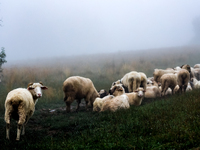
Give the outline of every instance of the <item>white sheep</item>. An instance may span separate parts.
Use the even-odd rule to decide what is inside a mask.
[[[191,81],[193,90],[194,89],[199,89],[200,87],[200,80],[199,82],[196,78],[192,78]]]
[[[186,89],[186,92],[192,91],[192,88],[190,83],[189,81]],[[174,93],[178,93],[180,88],[179,85],[177,85],[174,90]]]
[[[20,140],[20,135],[22,129],[22,135],[26,134],[25,133],[25,127],[28,121],[33,114],[35,110],[35,106],[38,100],[38,98],[41,98],[42,96],[42,90],[40,89],[46,90],[47,88],[46,86],[42,86],[44,85],[40,82],[41,83],[29,83],[27,89],[23,88],[18,88],[11,91],[8,94],[5,101],[5,112],[6,132],[6,138],[9,139],[9,135],[10,125],[11,118],[18,120],[17,131],[17,136],[16,140]]]
[[[158,85],[154,80],[152,83],[149,83],[146,89],[145,96],[145,98],[152,98],[161,97],[161,91]]]
[[[154,69],[153,78],[154,76],[154,81],[156,81],[158,83],[162,82],[160,80],[160,79],[162,75],[169,73],[174,73],[175,71],[171,69],[169,70],[158,69]]]
[[[193,75],[193,77],[194,77],[198,80],[200,80],[200,68],[192,68],[191,66],[191,71]]]
[[[124,75],[122,79],[117,81],[112,84],[113,87],[115,84],[121,84],[119,83],[123,84],[124,87],[126,92],[130,92],[129,93],[134,91],[135,90],[139,87],[140,87],[141,81],[141,77],[140,73],[139,73],[135,71],[132,71]],[[129,91],[126,91],[126,87],[128,90]]]
[[[119,109],[126,109],[130,108],[129,102],[129,98],[128,98],[126,94],[125,96],[125,91],[121,84],[116,84],[118,85],[113,85],[115,86],[111,87],[110,94],[114,94],[112,95],[116,97],[111,98],[113,99],[107,100],[103,103],[103,104],[100,112],[105,111],[110,111],[114,112]]]
[[[196,64],[195,63],[194,68],[200,68],[200,64]]]
[[[94,102],[93,105],[93,111],[100,111],[104,102],[113,98],[115,97],[112,95],[108,95],[102,98],[99,98],[97,97]]]
[[[140,76],[141,76],[141,80],[140,87],[144,88],[145,92],[146,91],[147,83],[147,77],[145,73],[141,72],[139,72]]]
[[[88,108],[88,104],[90,101],[90,103],[93,107],[93,103],[96,98],[100,96],[93,84],[93,82],[88,78],[86,78],[78,76],[73,76],[66,79],[63,84],[63,91],[65,95],[64,98],[64,100],[66,104],[66,111],[69,112],[70,112],[70,106],[72,102],[76,99],[77,101],[77,106],[76,111],[78,111],[81,100],[82,99],[84,98],[86,103],[86,109]]]
[[[144,95],[147,95],[143,93],[145,93],[145,90],[143,88],[139,87],[137,90],[131,93],[125,93],[127,96],[129,100],[129,104],[132,105],[138,106],[141,105],[142,101],[144,97]]]

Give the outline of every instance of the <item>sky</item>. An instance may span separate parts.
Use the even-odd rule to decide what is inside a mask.
[[[58,0],[36,0],[32,1],[22,0],[0,0],[0,47],[5,47],[6,57],[7,61],[29,60],[37,58],[47,58],[65,56],[70,56],[87,54],[102,53],[147,49],[169,47],[182,46],[190,44],[192,39],[197,36],[195,32],[200,28],[194,26],[194,20],[200,21],[200,0]]]

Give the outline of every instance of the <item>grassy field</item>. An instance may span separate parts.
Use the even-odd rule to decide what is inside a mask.
[[[59,62],[57,58],[41,60],[36,60],[31,63],[7,64],[3,69],[3,78],[0,84],[0,144],[2,149],[113,149],[117,148],[132,149],[194,149],[200,147],[200,126],[200,92],[197,90],[181,95],[176,95],[165,98],[153,99],[149,100],[145,99],[140,107],[133,106],[128,110],[120,110],[114,113],[107,112],[101,113],[97,113],[85,110],[83,100],[81,110],[77,113],[73,110],[75,103],[73,105],[72,112],[67,114],[65,111],[65,104],[63,101],[62,82],[68,77],[74,75],[78,75],[90,78],[93,82],[97,90],[104,89],[109,89],[113,81],[121,78],[124,74],[133,70],[145,72],[148,77],[152,76],[154,68],[159,68],[164,69],[170,67],[174,67],[186,64],[192,65],[199,63],[200,53],[200,48],[196,47],[181,47],[177,48],[169,48],[153,50],[146,50],[135,52],[132,51],[126,52],[111,53],[106,55],[104,54],[85,56],[78,56],[70,58],[59,58]],[[18,87],[26,87],[29,82],[37,82],[42,81],[49,89],[43,92],[43,96],[36,105],[36,111],[28,123],[26,129],[26,133],[19,142],[15,142],[17,125],[16,127],[16,122],[12,119],[11,131],[10,135],[11,141],[5,140],[4,103],[7,93],[11,90]],[[51,113],[50,110],[56,110]]]

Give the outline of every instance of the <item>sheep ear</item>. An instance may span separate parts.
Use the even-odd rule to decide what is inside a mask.
[[[138,90],[137,90],[133,92],[138,92]]]
[[[31,85],[30,87],[29,85],[28,90],[33,90],[34,89]]]
[[[27,87],[28,88],[33,85],[33,82],[30,82]]]
[[[42,86],[41,89],[45,90],[49,89],[45,86]]]

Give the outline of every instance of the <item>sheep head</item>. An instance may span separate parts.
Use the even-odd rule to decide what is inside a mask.
[[[124,88],[123,88],[122,84],[117,84],[112,87],[111,88],[109,91],[110,94],[114,96],[118,96],[124,94],[125,92]]]
[[[38,83],[31,83],[33,82],[29,83],[27,88],[32,95],[34,99],[35,100],[41,97],[42,97],[42,90],[44,90],[49,89],[45,86],[43,86],[42,82]]]
[[[138,97],[143,97],[145,92],[146,92],[143,88],[139,88],[135,91],[133,91],[137,93]]]

